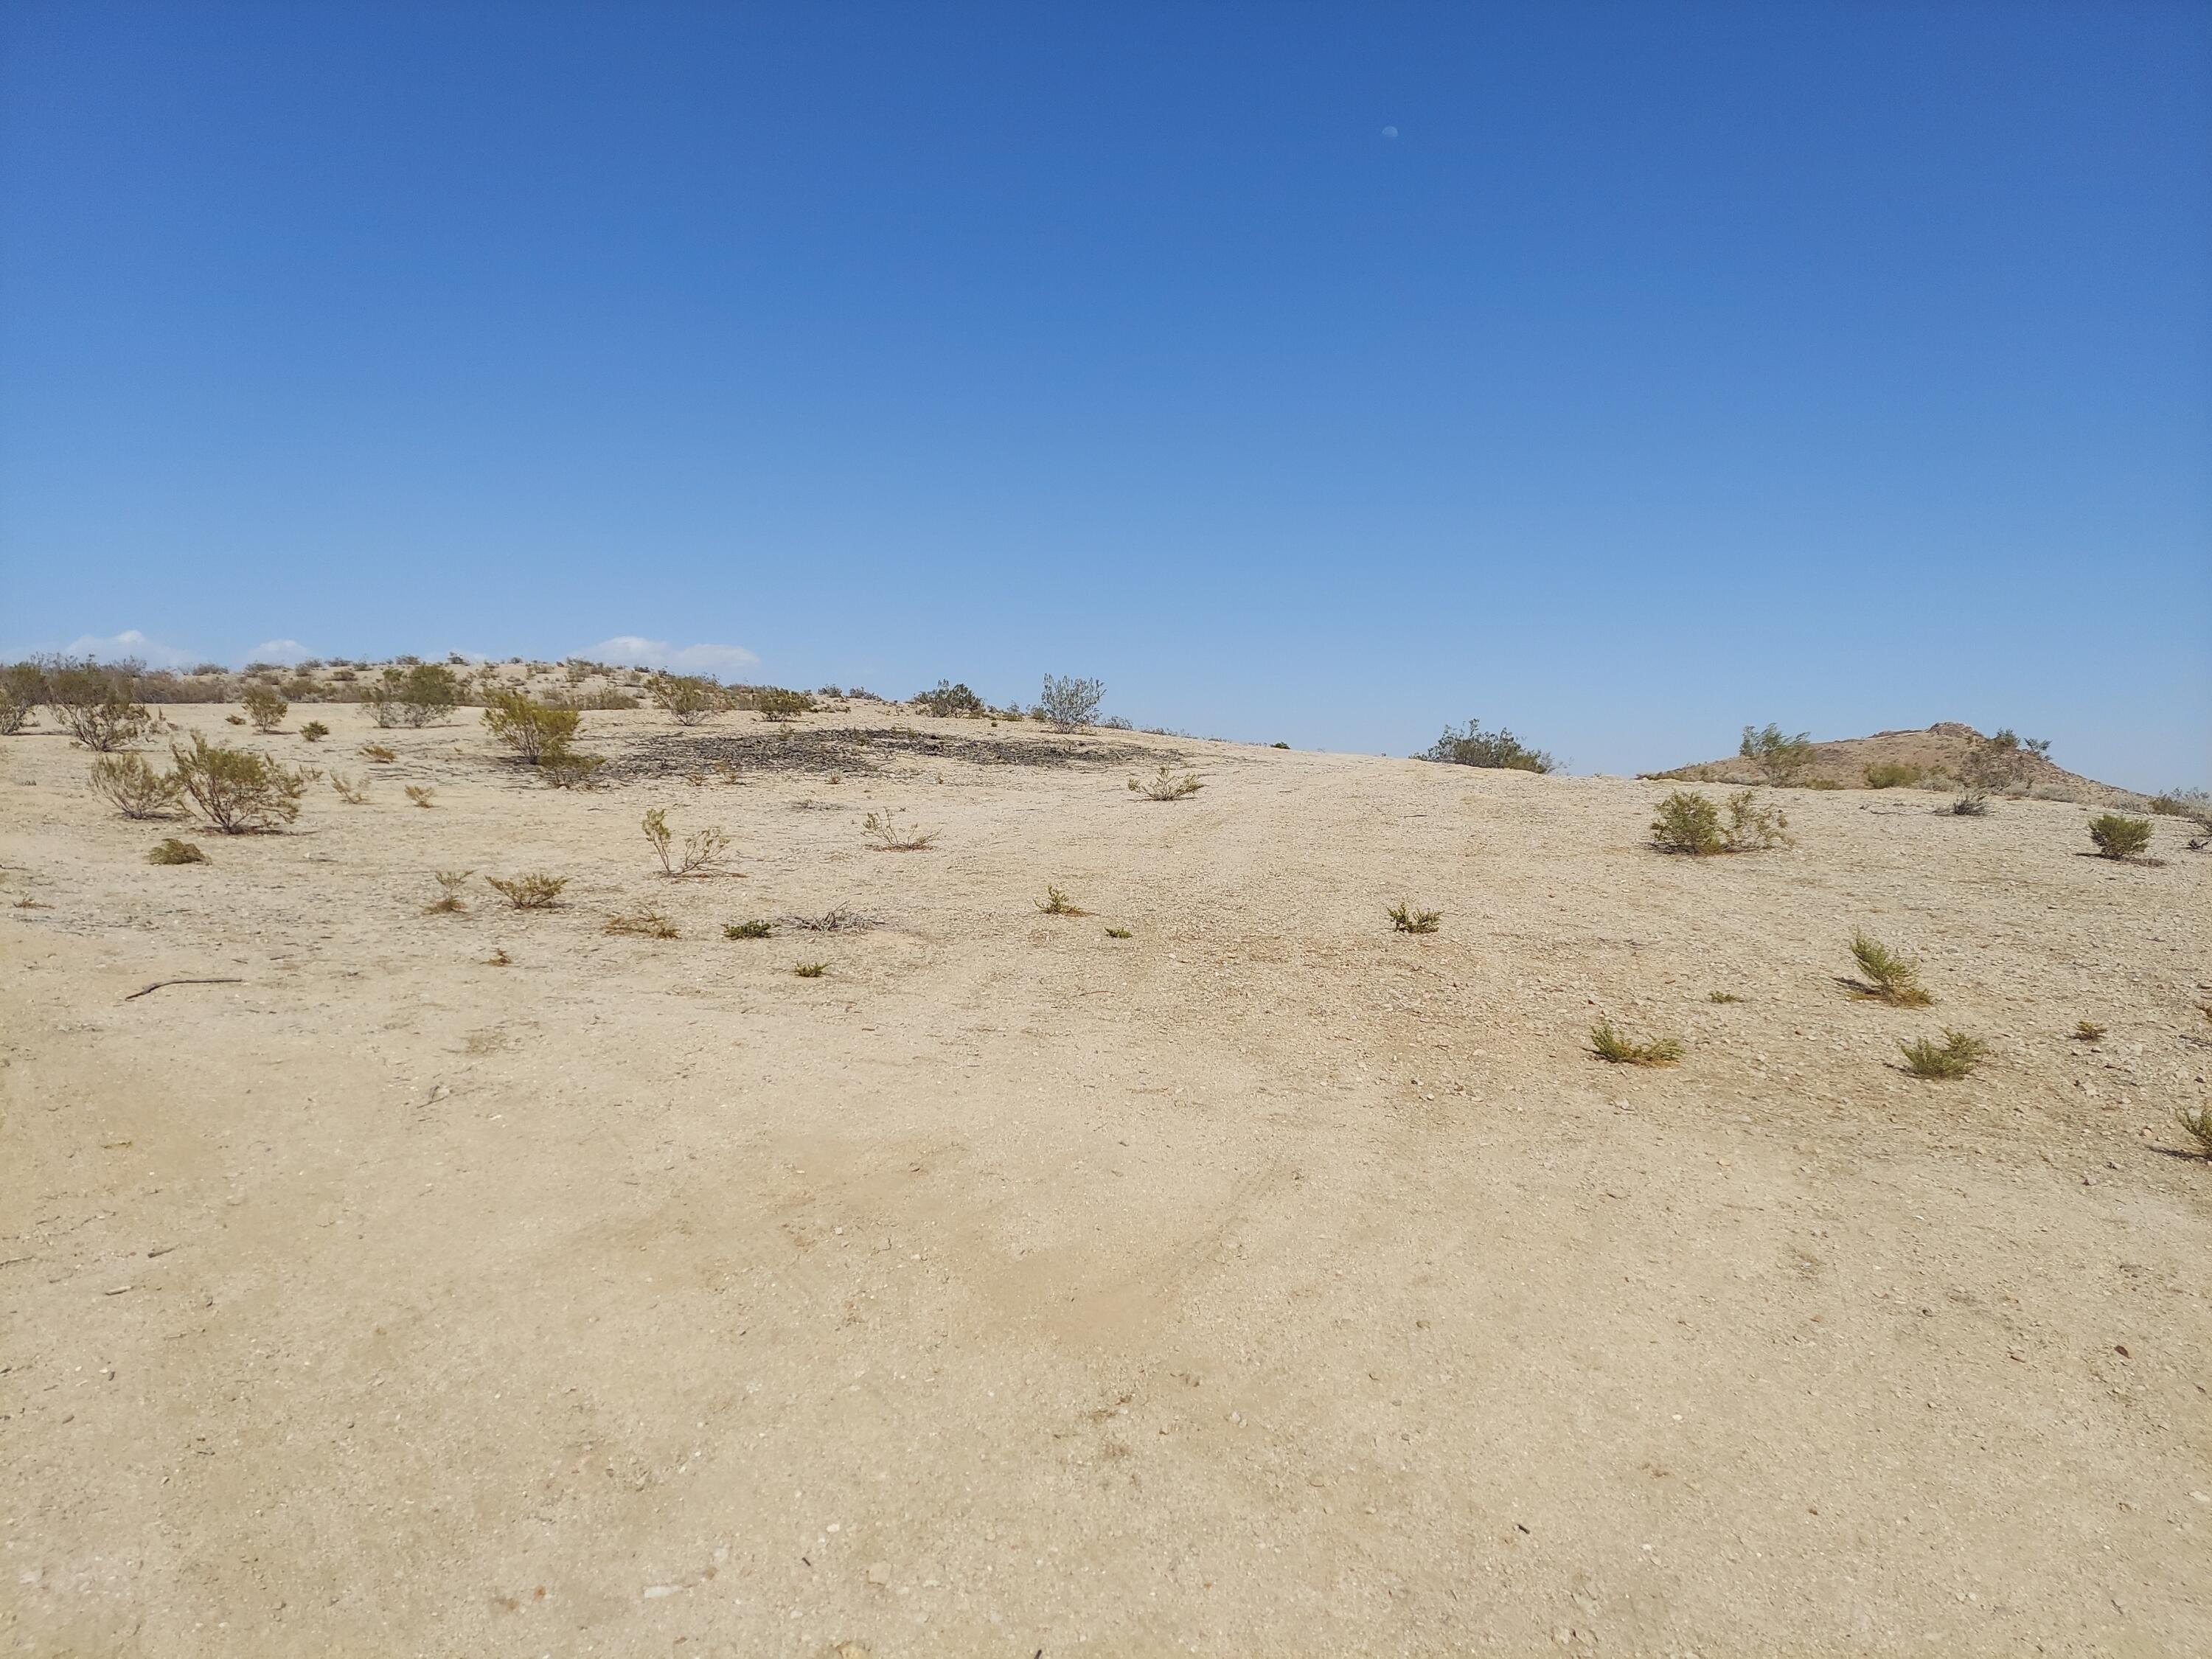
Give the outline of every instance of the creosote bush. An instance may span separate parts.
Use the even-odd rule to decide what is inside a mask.
[[[563,745],[543,756],[538,764],[539,775],[548,787],[566,789],[591,790],[599,786],[599,772],[606,764],[606,757]]]
[[[505,897],[514,908],[523,910],[545,909],[554,908],[568,879],[543,872],[532,872],[507,878],[486,877],[487,884]]]
[[[1814,748],[1807,732],[1785,735],[1776,723],[1769,722],[1763,730],[1747,725],[1742,730],[1739,757],[1752,761],[1768,784],[1784,787],[1795,782],[1812,763]]]
[[[1437,741],[1414,758],[1485,769],[1516,770],[1547,775],[1557,769],[1557,762],[1549,753],[1527,746],[1503,726],[1494,732],[1484,732],[1478,720],[1469,719],[1463,729],[1447,725]]]
[[[1203,789],[1203,781],[1194,770],[1179,773],[1164,763],[1152,778],[1140,780],[1133,777],[1128,780],[1127,788],[1154,802],[1173,802],[1186,799]]]
[[[330,728],[324,723],[318,720],[310,720],[301,726],[299,734],[304,741],[310,743],[319,742],[329,735]]]
[[[154,716],[135,696],[136,665],[102,665],[89,659],[76,660],[58,658],[40,663],[41,697],[57,720],[81,745],[98,752],[113,752],[141,739],[154,729]]]
[[[1987,1044],[1973,1036],[1946,1028],[1942,1043],[1925,1038],[1899,1045],[1906,1062],[1906,1069],[1915,1077],[1934,1080],[1951,1080],[1963,1078],[1971,1073],[1988,1053]]]
[[[932,846],[941,832],[934,830],[922,831],[910,824],[901,826],[891,811],[870,811],[863,820],[862,828],[871,839],[873,850],[890,851],[923,850]]]
[[[385,668],[380,682],[365,690],[362,699],[377,725],[385,727],[404,725],[418,728],[446,719],[460,702],[465,688],[460,678],[447,665],[405,664]]]
[[[709,827],[687,836],[679,848],[665,820],[665,808],[653,808],[643,814],[642,830],[662,863],[664,874],[671,878],[702,876],[723,873],[718,867],[726,861],[729,836],[720,827]]]
[[[1680,1060],[1683,1047],[1678,1039],[1666,1036],[1644,1042],[1636,1042],[1620,1033],[1609,1020],[1601,1020],[1590,1031],[1591,1051],[1595,1057],[1609,1063],[1654,1066],[1671,1066]]]
[[[659,673],[647,682],[647,691],[652,702],[683,726],[699,725],[729,707],[727,695],[718,682],[708,677]]]
[[[985,702],[963,683],[955,684],[941,679],[933,690],[917,694],[909,701],[924,712],[935,717],[981,717],[988,712]]]
[[[1917,962],[1893,952],[1880,941],[1860,931],[1856,931],[1849,948],[1865,978],[1860,994],[1901,1006],[1927,1006],[1933,1000],[1921,985]]]
[[[264,755],[209,743],[195,732],[190,750],[172,744],[175,776],[195,808],[211,826],[228,835],[277,831],[296,819],[305,788],[321,775],[301,769],[288,769]]]
[[[2106,812],[2089,821],[2088,832],[2099,856],[2113,860],[2124,860],[2141,856],[2150,842],[2152,826],[2148,820]]]
[[[1067,732],[1095,723],[1104,690],[1103,681],[1094,678],[1058,677],[1048,674],[1043,677],[1042,694],[1036,708],[1037,717],[1052,724],[1058,730]]]
[[[483,723],[495,738],[511,749],[526,764],[539,765],[550,756],[564,751],[578,729],[580,715],[574,708],[541,703],[520,691],[495,692],[483,712]]]
[[[206,863],[210,861],[206,854],[197,844],[174,837],[168,837],[159,842],[148,854],[148,861],[152,864],[167,866]]]
[[[257,682],[247,686],[241,696],[242,710],[258,732],[267,734],[276,730],[290,707],[283,696],[273,686]]]
[[[1386,913],[1395,931],[1417,934],[1433,933],[1438,930],[1442,918],[1442,912],[1410,908],[1407,902],[1401,900],[1399,903],[1388,908]]]
[[[754,919],[744,921],[724,924],[724,938],[731,939],[756,939],[770,938],[773,931],[772,922],[764,919]]]
[[[1036,902],[1039,910],[1044,914],[1056,915],[1080,916],[1089,914],[1075,904],[1070,896],[1057,887],[1048,885],[1046,898]]]
[[[1701,856],[1757,851],[1787,843],[1787,817],[1779,810],[1759,805],[1755,792],[1746,788],[1729,796],[1726,820],[1711,799],[1691,790],[1672,791],[1661,803],[1650,826],[1652,845],[1660,851]]]
[[[750,694],[751,705],[765,720],[780,722],[792,720],[803,714],[815,711],[817,706],[813,699],[805,693],[768,686]]]
[[[1868,787],[1875,790],[1911,787],[1920,782],[1924,775],[1920,767],[1901,763],[1876,763],[1865,767],[1863,776]]]
[[[100,754],[93,763],[89,780],[91,788],[126,817],[143,820],[167,816],[174,811],[184,786],[175,774],[158,772],[137,753]]]

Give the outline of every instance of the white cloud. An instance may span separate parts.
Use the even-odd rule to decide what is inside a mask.
[[[605,640],[579,654],[591,659],[632,666],[665,669],[679,672],[732,677],[758,667],[761,661],[753,652],[735,645],[702,643],[681,647],[630,635]]]
[[[75,657],[92,657],[108,661],[127,658],[140,659],[153,668],[176,668],[188,666],[199,659],[192,653],[155,641],[133,628],[110,636],[81,635],[63,648],[62,655]]]
[[[289,665],[299,662],[312,654],[308,648],[299,641],[289,639],[278,639],[262,642],[254,647],[248,656],[248,660]]]

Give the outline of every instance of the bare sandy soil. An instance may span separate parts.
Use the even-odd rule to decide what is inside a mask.
[[[2212,1093],[2212,864],[2160,825],[2160,868],[2087,859],[2082,808],[2018,801],[1984,821],[1938,817],[1921,793],[1789,794],[1794,848],[1701,863],[1641,845],[1659,787],[1095,733],[1074,744],[1188,756],[1207,787],[1175,805],[1131,796],[1128,760],[1025,766],[900,738],[885,714],[812,715],[792,740],[733,715],[708,737],[801,745],[791,770],[748,750],[736,783],[686,784],[659,715],[586,717],[627,781],[592,794],[550,792],[500,763],[473,721],[387,735],[398,763],[368,765],[360,710],[316,708],[334,738],[267,746],[373,775],[362,807],[319,788],[293,835],[239,838],[117,818],[83,789],[88,757],[52,734],[0,740],[0,932],[1,1634],[24,1655],[1524,1653],[2199,1654],[2212,1651],[2212,1179],[2170,1116]],[[434,867],[568,874],[562,908],[427,915]],[[1855,925],[1922,957],[1936,1008],[1894,1010],[1839,985]],[[663,880],[637,823],[657,804],[682,830],[726,825],[743,878]],[[1949,1024],[1994,1042],[1983,1070],[1952,1084],[1905,1076],[1895,1044]],[[1596,1018],[1686,1043],[1674,1069],[1609,1067],[1585,1048]],[[728,941],[720,924],[847,907],[869,930]],[[857,821],[885,806],[942,834],[926,852],[868,851]],[[605,917],[653,903],[679,939],[608,937]],[[1382,908],[1402,896],[1445,913],[1434,936],[1394,934]],[[208,848],[210,865],[155,868],[143,854],[173,829]],[[820,732],[886,732],[835,763]],[[975,723],[912,722],[955,739],[1008,737]],[[1040,915],[1048,883],[1092,914]],[[220,709],[169,714],[223,736]]]

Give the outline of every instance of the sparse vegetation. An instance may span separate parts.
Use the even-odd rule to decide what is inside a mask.
[[[533,766],[565,751],[579,727],[580,712],[573,708],[540,702],[519,691],[494,692],[483,711],[483,721],[496,739],[513,750],[521,761]]]
[[[76,660],[57,658],[40,664],[41,698],[56,720],[81,745],[98,752],[114,752],[140,740],[154,729],[154,716],[135,695],[135,665],[103,665],[89,659]]]
[[[256,682],[246,687],[241,697],[241,706],[247,719],[259,732],[265,735],[276,731],[290,707],[286,699],[276,688],[264,683]]]
[[[1971,1073],[1987,1054],[1987,1045],[1975,1037],[1946,1028],[1942,1042],[1925,1038],[1899,1044],[1911,1074],[1922,1079],[1942,1080],[1962,1079]]]
[[[167,837],[161,842],[148,854],[148,862],[156,865],[168,866],[207,863],[210,860],[203,849],[195,843],[175,837]]]
[[[1915,1007],[1929,1006],[1933,1000],[1921,984],[1916,961],[1899,955],[1863,931],[1855,931],[1850,949],[1866,981],[1858,988],[1861,994],[1899,1006]]]
[[[404,793],[410,803],[419,808],[428,809],[433,807],[435,791],[433,786],[408,785],[404,787]]]
[[[226,834],[276,832],[296,819],[303,791],[320,774],[283,766],[264,755],[209,743],[195,732],[190,748],[171,745],[177,781],[197,810],[211,826]]]
[[[2212,1161],[2212,1103],[2195,1108],[2179,1108],[2175,1113],[2177,1123],[2197,1142],[2201,1155]]]
[[[1948,811],[1955,816],[1985,816],[1992,793],[2014,793],[2026,787],[2038,761],[2047,761],[2050,740],[2022,739],[2010,728],[2002,728],[1992,736],[1972,740],[1959,769],[1960,793]]]
[[[1105,690],[1103,680],[1089,678],[1058,677],[1048,674],[1043,678],[1042,690],[1036,710],[1037,717],[1052,724],[1058,731],[1069,732],[1094,724]]]
[[[330,781],[334,791],[343,803],[351,805],[360,805],[368,804],[369,798],[365,787],[366,779],[349,778],[346,775],[333,770],[330,775]]]
[[[1039,910],[1044,914],[1055,915],[1080,916],[1089,914],[1076,905],[1066,893],[1056,887],[1048,885],[1046,898],[1036,902]]]
[[[608,934],[672,939],[678,937],[678,931],[667,916],[657,908],[647,908],[633,915],[615,915],[609,916],[603,927],[603,932]]]
[[[718,682],[708,677],[659,673],[647,682],[648,695],[653,703],[672,717],[680,725],[688,726],[702,723],[728,707],[728,696]]]
[[[380,744],[370,743],[363,744],[360,751],[363,757],[373,763],[387,764],[395,762],[397,758],[396,751]]]
[[[1714,990],[1708,993],[1708,1002],[1722,1005],[1740,1003],[1744,1000],[1735,994],[1719,990]]]
[[[427,908],[426,914],[452,914],[465,912],[466,907],[462,897],[463,888],[474,872],[468,870],[441,870],[434,872],[434,879],[441,890],[441,896]]]
[[[1492,732],[1484,732],[1478,720],[1470,719],[1462,729],[1447,725],[1437,741],[1414,758],[1478,768],[1515,770],[1547,775],[1557,769],[1557,762],[1549,753],[1526,746],[1504,727]]]
[[[870,925],[867,921],[848,907],[841,905],[813,916],[794,915],[786,919],[791,925],[807,932],[830,933],[863,930]]]
[[[920,693],[911,699],[912,703],[927,714],[939,717],[981,717],[988,713],[987,706],[981,698],[964,684],[953,684],[941,679],[932,690]]]
[[[324,723],[319,720],[310,720],[301,726],[299,734],[304,741],[310,743],[319,742],[329,735],[330,728]]]
[[[174,773],[158,772],[137,753],[98,754],[92,765],[89,776],[90,788],[126,817],[141,820],[167,816],[174,811],[184,786]]]
[[[773,931],[772,922],[764,919],[754,919],[741,922],[725,923],[723,931],[725,938],[730,939],[756,939],[770,938]]]
[[[2100,1042],[2106,1034],[2106,1027],[2087,1020],[2079,1021],[2071,1036],[2073,1040],[2091,1044]]]
[[[709,827],[687,836],[679,848],[665,820],[665,808],[653,808],[643,815],[642,830],[663,866],[664,874],[671,878],[702,876],[722,873],[718,866],[726,862],[729,837],[720,827]]]
[[[465,691],[464,683],[453,668],[445,665],[425,665],[402,658],[398,665],[385,668],[380,682],[368,688],[361,698],[378,726],[387,727],[402,725],[418,728],[447,719],[460,702]]]
[[[1171,802],[1183,799],[1197,793],[1204,787],[1203,781],[1194,771],[1178,772],[1164,763],[1152,778],[1140,780],[1133,777],[1128,780],[1127,788],[1154,802]]]
[[[1107,938],[1116,939],[1127,939],[1133,937],[1133,931],[1126,927],[1109,927],[1103,930]]]
[[[1912,787],[1919,783],[1925,775],[1921,768],[1906,763],[1891,762],[1871,763],[1864,769],[1863,780],[1869,788],[1877,790]]]
[[[826,975],[829,964],[825,962],[799,963],[794,966],[794,972],[798,977],[810,979],[820,978]]]
[[[487,884],[504,896],[515,909],[530,910],[554,908],[568,878],[544,872],[533,872],[507,878],[486,877]]]
[[[2148,848],[2152,829],[2149,820],[2107,812],[2093,818],[2088,824],[2088,833],[2100,857],[2117,860],[2137,858]]]
[[[862,828],[872,840],[874,850],[890,851],[923,850],[933,845],[941,832],[934,830],[922,831],[910,824],[902,827],[890,811],[870,811],[863,820]]]
[[[499,947],[488,957],[484,959],[484,965],[501,967],[512,965],[513,958],[502,947]]]
[[[1776,723],[1769,722],[1762,730],[1747,725],[1742,729],[1739,757],[1752,762],[1769,785],[1784,787],[1796,782],[1814,761],[1814,747],[1807,732],[1785,735]]]
[[[815,710],[817,706],[813,698],[805,693],[780,688],[768,687],[757,690],[750,696],[751,704],[763,720],[780,722],[791,720]]]
[[[590,790],[599,786],[599,772],[606,763],[605,757],[563,745],[542,756],[538,763],[540,777],[550,787]]]
[[[1760,805],[1753,790],[1738,791],[1729,798],[1726,821],[1711,799],[1692,791],[1674,790],[1662,801],[1650,826],[1651,845],[1663,852],[1703,856],[1763,850],[1787,843],[1787,817],[1781,811]]]
[[[1406,901],[1402,901],[1388,908],[1386,914],[1395,931],[1416,934],[1428,934],[1438,931],[1442,918],[1442,912],[1411,908]]]
[[[1591,1051],[1595,1057],[1608,1063],[1663,1067],[1679,1062],[1683,1047],[1678,1038],[1662,1037],[1643,1042],[1635,1042],[1620,1033],[1608,1018],[1601,1021],[1590,1030]]]

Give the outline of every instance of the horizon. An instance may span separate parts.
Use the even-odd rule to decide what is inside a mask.
[[[1096,675],[1133,723],[1349,753],[1408,754],[1473,717],[1595,774],[1658,770],[1728,754],[1747,721],[1833,739],[1952,721],[2045,737],[2067,770],[2144,792],[2212,781],[2212,14],[2196,7],[1395,11],[1271,7],[1043,16],[1012,6],[745,14],[562,6],[337,13],[19,6],[0,21],[0,653],[138,654],[154,667],[303,658],[586,658],[904,698],[945,677],[1026,704],[1044,673]]]

